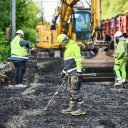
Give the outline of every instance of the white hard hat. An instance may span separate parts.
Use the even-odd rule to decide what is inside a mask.
[[[17,30],[16,34],[21,34],[24,38],[24,32],[21,30]]]
[[[114,36],[117,37],[119,37],[123,35],[124,34],[120,31],[117,31]]]

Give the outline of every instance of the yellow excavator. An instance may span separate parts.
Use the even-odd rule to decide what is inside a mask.
[[[55,13],[53,17],[52,24],[48,25],[42,24],[37,25],[36,29],[37,35],[37,46],[38,50],[47,53],[46,55],[50,57],[61,57],[61,52],[63,52],[63,50],[59,48],[59,47],[56,41],[58,34],[63,33],[67,34],[70,38],[77,42],[80,47],[81,47],[83,55],[83,62],[85,66],[89,68],[94,67],[98,68],[101,67],[113,67],[114,60],[112,56],[108,55],[106,51],[105,50],[107,46],[107,44],[102,38],[102,29],[100,28],[101,4],[101,0],[90,0],[90,2],[88,2],[89,7],[85,8],[82,2],[78,0],[61,0],[60,2],[60,6],[55,9]]]
[[[101,4],[97,3],[101,0],[92,0],[91,3],[95,4],[93,6],[95,7],[86,8],[84,6],[79,0],[61,0],[60,7],[58,7],[55,9],[55,13],[53,17],[52,23],[49,25],[41,24],[37,25],[36,31],[37,33],[37,48],[49,52],[49,55],[56,56],[56,53],[60,52],[60,49],[56,41],[56,38],[58,34],[63,33],[67,34],[67,35],[78,43],[83,48],[85,48],[85,43],[91,39],[92,35],[94,36],[95,30],[94,28],[98,28],[100,19],[100,15],[96,14],[97,12],[99,13],[96,8],[95,6]],[[56,21],[59,20],[58,22],[60,22],[57,25]],[[84,26],[79,26],[82,25]],[[94,1],[98,1],[96,2]],[[93,8],[93,10],[91,9]],[[98,16],[98,20],[97,18]],[[96,20],[93,20],[94,19]],[[50,54],[51,53],[53,54]]]

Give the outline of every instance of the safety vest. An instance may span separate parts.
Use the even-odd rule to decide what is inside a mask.
[[[126,59],[127,55],[127,45],[125,40],[120,40],[118,44],[116,45],[115,46],[114,55],[115,59]]]
[[[64,64],[65,70],[69,73],[73,71],[81,72],[82,68],[83,68],[82,61],[81,53],[80,48],[73,40],[70,40],[66,45],[65,47],[66,49],[64,53]]]
[[[20,46],[20,42],[22,39],[23,38],[19,38],[21,37],[17,35],[11,42],[11,55],[15,55],[21,57],[19,58],[24,58],[25,56],[25,59],[28,55],[28,49],[23,46],[23,47]]]

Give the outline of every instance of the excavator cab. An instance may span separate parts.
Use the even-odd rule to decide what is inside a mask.
[[[74,19],[73,26],[73,31],[76,35],[76,41],[81,41],[86,40],[86,41],[90,39],[91,37],[92,28],[91,27],[91,14],[90,10],[78,10],[74,12],[74,17],[73,21]]]

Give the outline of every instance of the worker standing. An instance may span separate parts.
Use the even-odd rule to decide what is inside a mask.
[[[115,45],[114,54],[115,59],[114,68],[116,79],[115,86],[117,85],[121,85],[126,82],[126,64],[127,52],[127,48],[126,39],[124,37],[122,32],[121,31],[117,31],[114,36],[115,38],[115,43],[116,41]]]
[[[23,39],[24,37],[24,32],[22,30],[18,30],[16,33],[16,35],[13,40],[12,39],[10,46],[11,44],[11,55],[10,59],[13,63],[15,68],[15,87],[26,87],[26,85],[23,85],[23,77],[26,70],[26,63],[28,60],[29,47],[29,43],[25,40]]]
[[[85,112],[83,108],[83,102],[84,102],[80,92],[81,83],[80,82],[79,75],[82,71],[83,65],[82,66],[82,61],[81,52],[79,46],[72,40],[70,40],[68,36],[64,34],[59,34],[57,38],[57,41],[60,46],[60,47],[65,48],[64,55],[64,71],[63,69],[62,74],[68,75],[68,90],[70,99],[69,108],[62,110],[62,113],[67,114],[76,115],[80,115],[85,114]]]

